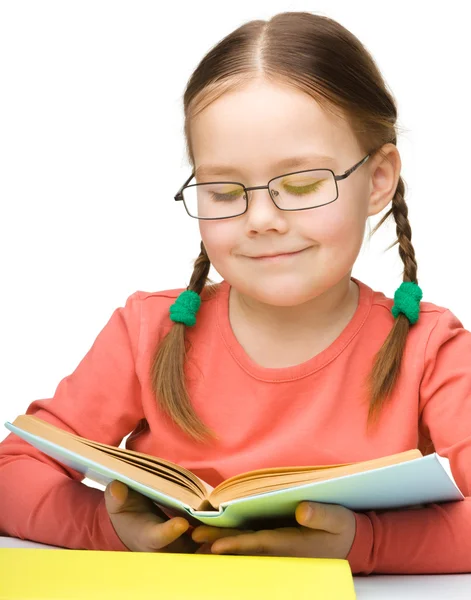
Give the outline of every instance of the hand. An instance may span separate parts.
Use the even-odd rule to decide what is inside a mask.
[[[179,537],[187,531],[189,524],[187,520],[182,517],[168,518],[149,498],[129,488],[121,482],[114,480],[105,488],[105,503],[112,524],[118,536],[126,547],[132,551],[155,552],[163,550],[167,552],[194,553],[198,546],[190,537]]]
[[[297,507],[295,513],[296,521],[300,526],[254,531],[212,527],[204,525],[196,527],[192,534],[193,540],[199,543],[205,542],[210,548],[209,552],[216,554],[235,554],[304,557],[333,558],[346,559],[354,540],[356,529],[355,513],[345,507],[338,505],[313,502],[302,502]]]

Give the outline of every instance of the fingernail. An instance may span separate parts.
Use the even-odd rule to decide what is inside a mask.
[[[307,521],[311,519],[313,515],[313,510],[311,506],[312,505],[306,504],[303,513],[303,520]]]
[[[109,488],[111,496],[116,500],[119,502],[124,502],[127,496],[127,491],[126,487],[122,492],[121,488],[113,483]]]

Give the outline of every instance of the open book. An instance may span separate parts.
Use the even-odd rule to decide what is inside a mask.
[[[161,458],[96,442],[70,433],[31,415],[20,415],[11,423],[4,423],[8,429],[54,459],[82,473],[90,479],[104,485],[115,479],[120,481],[151,499],[156,503],[186,517],[193,517],[200,522],[221,527],[238,527],[256,520],[293,517],[297,504],[304,500],[340,504],[354,510],[372,510],[412,506],[426,503],[462,500],[464,497],[453,478],[448,459],[441,457],[435,453],[425,456],[417,449],[362,462],[337,465],[281,467],[255,470],[229,478],[214,488],[184,467]]]

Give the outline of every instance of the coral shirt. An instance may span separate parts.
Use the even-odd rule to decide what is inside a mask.
[[[187,388],[196,412],[219,436],[219,440],[204,444],[191,440],[161,412],[151,389],[149,371],[156,345],[172,326],[168,309],[183,288],[149,293],[137,291],[126,300],[124,307],[117,307],[75,370],[60,381],[53,397],[32,402],[26,411],[81,436],[116,446],[129,434],[125,447],[175,461],[213,484],[244,471],[273,466],[334,464],[361,461],[416,448],[426,454],[435,451],[449,459],[454,477],[466,500],[411,510],[372,511],[356,513],[356,535],[348,557],[353,573],[412,573],[471,572],[471,334],[448,309],[422,301],[419,321],[410,328],[400,374],[390,401],[383,410],[378,427],[366,434],[368,404],[362,388],[377,353],[394,324],[393,301],[352,276],[360,291],[356,312],[339,336],[325,349],[302,364],[280,368],[265,368],[253,361],[236,338],[229,320],[229,283],[222,281],[215,296],[203,298],[195,326],[186,328],[190,346],[186,366]],[[106,510],[102,490],[82,484],[83,476],[48,457],[12,433],[0,445],[0,533],[69,548],[126,550],[114,530]]]

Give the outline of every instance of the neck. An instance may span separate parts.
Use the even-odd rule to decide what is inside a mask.
[[[240,316],[248,326],[258,333],[265,335],[276,333],[278,339],[284,336],[291,339],[295,337],[301,338],[310,337],[314,333],[325,332],[339,325],[339,321],[350,320],[357,309],[359,296],[359,287],[352,281],[350,273],[334,286],[307,302],[294,306],[275,306],[264,303],[238,292],[235,288],[231,287],[229,300],[231,316],[236,317]]]

